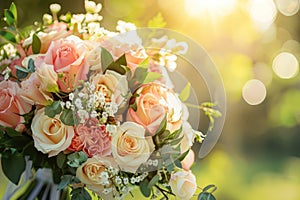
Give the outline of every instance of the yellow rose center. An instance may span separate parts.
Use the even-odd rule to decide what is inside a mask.
[[[64,135],[63,136],[62,126],[61,122],[59,120],[55,119],[47,118],[49,119],[46,119],[44,124],[43,131],[43,132],[48,138],[50,140],[54,143],[59,143],[62,139]]]

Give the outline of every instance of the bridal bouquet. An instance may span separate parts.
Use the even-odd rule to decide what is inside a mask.
[[[17,28],[17,9],[14,3],[4,13],[4,20],[8,26],[2,28],[0,32],[2,39],[0,50],[0,147],[2,169],[7,178],[16,185],[24,178],[24,170],[28,175],[25,184],[10,194],[10,199],[18,193],[22,193],[19,199],[29,199],[33,197],[45,198],[50,187],[40,187],[35,180],[42,177],[56,186],[56,198],[60,198],[64,193],[74,199],[91,199],[94,195],[104,199],[122,198],[138,186],[143,196],[153,198],[175,196],[181,199],[190,199],[197,190],[196,178],[190,169],[194,161],[194,153],[191,148],[195,140],[200,142],[205,138],[200,132],[193,130],[188,121],[188,109],[184,103],[190,93],[190,84],[186,85],[182,91],[175,92],[168,73],[176,69],[176,54],[184,54],[188,47],[185,42],[179,42],[164,36],[150,40],[158,49],[148,49],[144,47],[132,23],[119,21],[115,32],[108,31],[99,24],[103,17],[99,13],[102,6],[91,1],[85,0],[86,13],[58,15],[61,6],[53,3],[50,7],[52,15],[47,14],[43,15],[43,22],[21,29]],[[197,199],[215,199],[212,193],[216,188],[212,184],[202,189]],[[210,118],[216,117],[221,114],[212,108],[213,103],[205,103],[200,106]]]

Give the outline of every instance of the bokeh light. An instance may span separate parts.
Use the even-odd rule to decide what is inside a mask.
[[[263,82],[266,86],[270,85],[270,84],[272,80],[272,72],[271,68],[265,63],[263,62],[260,62],[256,63],[253,67],[253,71],[256,78]]]
[[[283,52],[279,54],[278,54],[273,61],[273,66],[272,64],[273,70],[277,76],[283,79],[289,79],[294,77],[298,74],[299,70],[299,64],[297,58],[292,54],[287,52]]]
[[[236,3],[237,3],[236,0],[185,0],[185,8],[188,15],[193,16],[205,16],[209,15],[212,17],[213,15],[217,17],[218,16],[223,16],[227,15],[231,13],[235,7]]]
[[[300,5],[300,1],[298,0],[277,0],[275,1],[278,9],[280,13],[281,13],[286,16],[291,16],[295,14],[299,11]]]
[[[259,29],[263,31],[267,30],[274,21],[276,17],[277,13],[277,10],[273,0],[250,0],[249,3],[249,13],[252,20],[254,24]]]
[[[266,97],[266,88],[264,84],[259,80],[255,79],[251,79],[253,80],[249,80],[244,86],[242,92],[243,99],[250,105],[257,105],[263,102]]]

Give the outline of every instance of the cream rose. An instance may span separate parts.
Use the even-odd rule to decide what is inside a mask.
[[[104,199],[112,199],[112,193],[106,195],[103,193],[105,182],[109,186],[112,184],[108,178],[108,177],[104,176],[101,173],[106,171],[106,167],[112,167],[116,168],[116,165],[114,159],[110,157],[104,157],[97,156],[90,158],[78,168],[77,169],[76,173],[76,177],[83,183],[91,190],[95,192],[99,195]]]
[[[35,115],[32,121],[31,127],[33,140],[34,140],[34,144],[37,149],[38,150],[45,154],[49,153],[48,154],[49,157],[54,156],[68,148],[74,135],[74,127],[65,125],[58,119],[58,115],[54,118],[50,118],[44,114],[45,110],[43,107],[42,109],[38,110]]]
[[[167,113],[167,129],[172,132],[179,129],[181,125],[182,121],[182,104],[174,92],[167,88],[162,85],[155,83],[144,85],[136,91],[137,96],[134,101],[136,105],[136,112],[133,108],[129,108],[127,116],[127,120],[135,122],[141,125],[152,135],[154,134],[161,123]]]
[[[53,92],[55,93],[59,91],[57,83],[58,79],[58,76],[54,70],[54,69],[53,65],[48,65],[45,63],[44,62],[41,66],[36,69],[36,72],[41,82],[41,89],[48,92]]]
[[[171,188],[173,193],[180,199],[184,200],[188,200],[192,198],[192,197],[196,191],[197,187],[196,178],[193,173],[189,170],[190,171],[186,171],[182,169],[178,169],[178,171],[176,171],[172,172],[170,179],[169,184]]]
[[[125,122],[118,128],[117,133],[112,136],[112,150],[113,156],[116,160],[117,163],[121,169],[128,172],[135,173],[141,164],[147,161],[151,154],[154,150],[154,145],[151,137],[145,137],[145,130],[142,126],[137,124],[133,122]]]
[[[126,76],[120,74],[114,71],[108,70],[103,74],[98,74],[90,79],[92,83],[96,88],[97,93],[98,92],[102,92],[105,96],[107,102],[111,101],[115,103],[120,107],[120,106],[124,105],[125,101],[125,98],[128,92],[128,85],[127,81]]]

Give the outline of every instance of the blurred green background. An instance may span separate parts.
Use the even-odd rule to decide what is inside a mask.
[[[218,200],[260,200],[264,199],[277,200],[300,200],[300,81],[299,77],[300,39],[300,23],[299,0],[168,0],[96,0],[103,4],[102,16],[104,17],[102,26],[110,30],[114,30],[118,20],[133,22],[139,27],[147,26],[147,22],[160,12],[167,24],[166,27],[175,30],[192,38],[203,46],[216,64],[223,79],[227,95],[228,110],[222,135],[212,153],[203,160],[198,160],[192,169],[197,176],[198,185],[216,184],[218,188],[215,194]],[[84,12],[84,0],[15,0],[19,14],[19,26],[31,25],[34,21],[40,21],[43,13],[49,12],[48,6],[54,2],[62,4],[62,13],[69,11],[76,13]],[[0,13],[3,17],[3,9],[9,7],[11,0],[0,0]],[[0,196],[2,196],[7,182],[6,178],[0,176]]]

